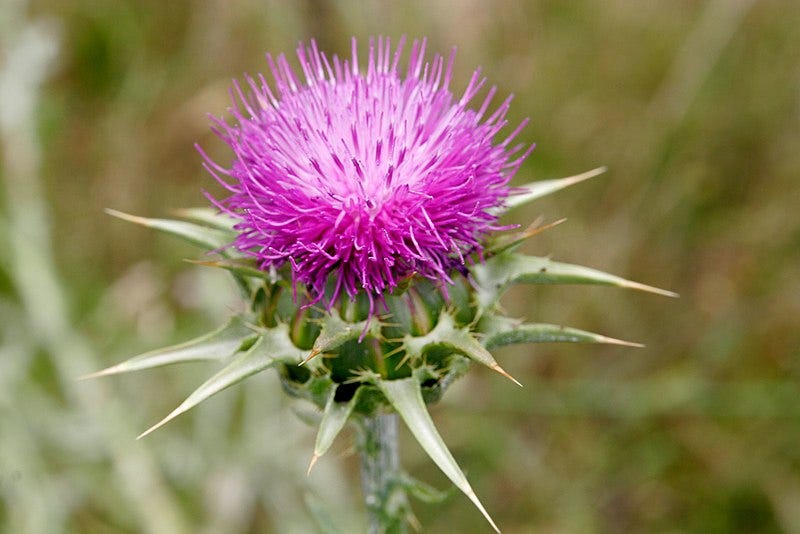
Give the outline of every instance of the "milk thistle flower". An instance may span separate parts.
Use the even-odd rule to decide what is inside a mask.
[[[393,49],[388,38],[370,39],[366,70],[359,69],[357,44],[353,38],[351,60],[329,59],[314,43],[298,46],[297,55],[304,77],[299,78],[284,56],[266,56],[277,88],[273,91],[263,76],[247,79],[249,95],[235,83],[236,105],[230,111],[238,124],[231,126],[221,119],[215,120],[217,134],[232,148],[236,158],[230,168],[223,168],[206,157],[206,167],[231,194],[214,204],[238,221],[235,248],[256,258],[262,270],[290,263],[294,279],[307,287],[313,304],[323,299],[329,308],[344,291],[351,300],[364,292],[374,312],[374,301],[413,273],[445,285],[452,284],[451,270],[465,264],[465,257],[482,251],[482,237],[497,229],[495,211],[509,194],[508,183],[533,146],[520,155],[523,145],[509,146],[527,120],[500,142],[496,142],[497,133],[506,126],[510,97],[486,117],[496,89],[492,87],[477,110],[468,107],[487,80],[476,70],[462,96],[456,100],[450,90],[455,52],[425,61],[426,41],[413,42],[405,74],[400,66],[405,39]]]
[[[207,169],[229,193],[220,200],[207,195],[217,209],[196,208],[179,211],[180,220],[143,218],[109,210],[112,215],[175,235],[203,248],[217,257],[198,263],[230,271],[249,306],[213,332],[185,343],[145,353],[89,376],[101,376],[198,360],[221,360],[224,365],[164,419],[142,434],[141,438],[220,391],[266,369],[277,369],[286,393],[313,403],[322,411],[309,472],[348,422],[356,426],[370,533],[404,532],[407,522],[415,523],[407,495],[433,500],[444,496],[401,471],[397,447],[398,414],[437,466],[473,502],[494,529],[498,530],[439,434],[427,410],[475,361],[511,379],[489,351],[495,347],[518,343],[573,342],[638,345],[582,330],[545,323],[527,323],[504,316],[497,301],[515,284],[593,284],[631,288],[674,296],[669,292],[584,267],[520,253],[517,245],[555,223],[499,238],[494,232],[514,228],[498,224],[498,217],[506,211],[604,172],[602,168],[567,178],[538,181],[512,189],[509,182],[533,147],[511,143],[525,125],[525,120],[501,139],[511,98],[489,111],[496,88],[490,88],[477,106],[471,105],[486,82],[476,70],[459,99],[450,92],[454,54],[425,61],[425,40],[412,43],[406,69],[400,69],[404,40],[393,49],[388,39],[370,40],[366,70],[360,70],[355,39],[350,60],[330,59],[312,42],[297,49],[302,81],[283,56],[267,58],[274,79],[272,88],[264,77],[246,78],[247,92],[234,83],[233,125],[215,118],[213,129],[234,151],[233,163],[226,167],[215,163],[199,148]]]

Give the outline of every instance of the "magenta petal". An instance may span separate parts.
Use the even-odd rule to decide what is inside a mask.
[[[261,76],[247,81],[245,93],[236,83],[237,106],[230,111],[236,122],[234,126],[215,119],[215,131],[233,150],[236,158],[228,170],[208,161],[206,167],[225,187],[231,195],[214,203],[240,218],[235,248],[255,257],[262,269],[290,262],[294,279],[306,285],[313,301],[322,300],[327,282],[333,276],[337,295],[343,290],[352,299],[363,289],[372,301],[413,272],[437,281],[450,282],[449,271],[464,262],[464,255],[481,252],[481,238],[497,227],[492,208],[500,207],[511,190],[507,185],[523,158],[510,161],[516,150],[507,142],[519,132],[516,128],[506,141],[496,142],[495,137],[506,123],[507,100],[481,123],[494,87],[477,111],[466,106],[486,82],[476,70],[463,96],[456,100],[449,89],[453,58],[434,57],[430,63],[424,62],[425,41],[413,43],[406,73],[399,66],[403,42],[391,53],[389,38],[370,39],[367,69],[358,69],[354,39],[352,60],[328,59],[314,44],[297,49],[302,75],[298,77],[284,56],[268,59],[275,83],[272,90]]]

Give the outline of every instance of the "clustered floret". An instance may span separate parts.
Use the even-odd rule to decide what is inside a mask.
[[[508,183],[532,148],[510,144],[528,121],[524,121],[499,143],[494,140],[506,125],[511,96],[486,117],[496,87],[491,87],[477,110],[466,107],[487,82],[476,69],[460,99],[456,100],[450,90],[455,52],[425,61],[426,40],[413,42],[404,77],[399,66],[405,38],[393,50],[389,38],[370,39],[366,72],[359,69],[356,40],[352,41],[352,59],[328,58],[313,41],[296,49],[303,77],[299,78],[284,56],[266,56],[276,86],[272,90],[263,75],[246,78],[248,92],[234,81],[234,105],[229,111],[236,121],[235,126],[215,117],[214,130],[233,150],[236,158],[228,169],[206,157],[206,167],[230,193],[226,198],[212,200],[219,208],[240,220],[235,248],[255,258],[262,270],[290,263],[294,281],[305,286],[312,300],[331,307],[344,293],[352,299],[363,290],[372,303],[413,273],[448,285],[452,272],[482,250],[481,239],[489,232],[501,229],[494,212],[511,192]]]

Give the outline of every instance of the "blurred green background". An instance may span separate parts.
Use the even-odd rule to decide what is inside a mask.
[[[0,530],[11,533],[104,532],[325,532],[319,523],[358,533],[365,526],[351,435],[346,433],[307,479],[304,472],[313,447],[313,429],[300,421],[271,373],[224,392],[141,442],[134,437],[171,410],[213,370],[202,363],[83,383],[75,378],[150,348],[189,338],[221,322],[238,303],[225,276],[181,261],[198,253],[181,243],[106,216],[103,207],[159,217],[178,207],[205,204],[201,189],[216,190],[192,145],[197,141],[224,162],[231,156],[208,130],[207,113],[224,114],[231,78],[265,70],[264,52],[292,52],[298,42],[315,36],[323,49],[347,53],[350,35],[428,36],[433,51],[458,46],[456,88],[480,65],[502,94],[515,93],[511,119],[532,118],[522,137],[539,144],[515,182],[566,176],[605,164],[610,172],[513,214],[512,222],[568,217],[568,222],[528,242],[527,251],[598,268],[681,293],[678,301],[596,287],[519,288],[504,302],[510,311],[533,320],[562,323],[644,343],[647,349],[543,344],[499,352],[501,364],[526,384],[522,390],[480,368],[455,386],[432,413],[446,441],[504,532],[800,532],[800,38],[800,3],[792,0],[576,1],[205,1],[1,0],[0,13]],[[464,496],[455,495],[441,506],[414,505],[425,532],[489,532]],[[403,462],[415,476],[444,489],[446,480],[408,435],[403,436]]]

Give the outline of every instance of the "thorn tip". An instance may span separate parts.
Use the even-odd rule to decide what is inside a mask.
[[[601,336],[600,341],[601,343],[638,348],[642,348],[646,346],[640,343],[623,340],[609,337],[605,336]]]
[[[180,409],[183,407],[179,407],[179,408],[175,410],[166,417],[139,435],[135,440],[139,440],[143,438],[166,424],[177,416],[183,413],[187,409]]]
[[[522,388],[524,386],[516,379],[502,368],[499,364],[496,363],[490,367],[503,376],[507,378]]]
[[[321,350],[318,348],[313,348],[310,352],[308,356],[301,362],[297,365],[299,366],[303,366],[319,354],[320,354]]]
[[[629,288],[673,298],[678,298],[679,294],[671,291],[662,289],[637,282],[631,281],[627,281],[623,286]]]
[[[97,371],[76,377],[76,381],[82,381],[97,378],[114,374],[116,366],[111,367],[107,368]]]
[[[313,454],[307,470],[307,476],[309,476],[313,468],[319,459],[321,457],[315,453],[317,452],[313,453]]]
[[[139,224],[146,225],[147,219],[139,216],[133,215],[117,210],[110,208],[104,208],[105,213],[118,218]]]

